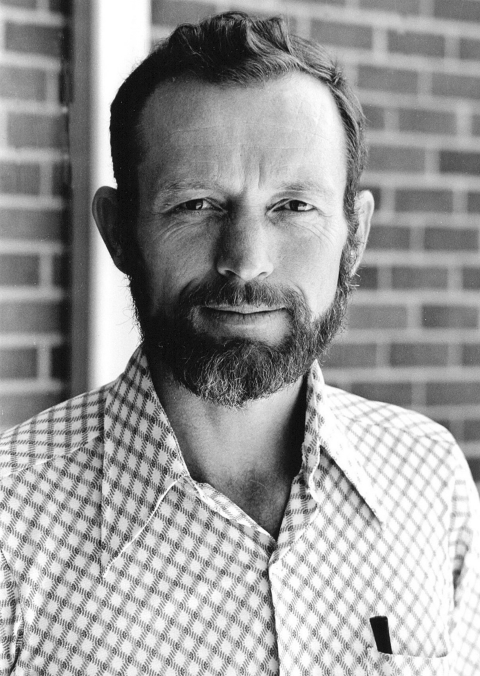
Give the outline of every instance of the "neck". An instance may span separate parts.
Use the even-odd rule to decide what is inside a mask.
[[[275,517],[270,515],[267,528],[273,535],[278,530],[290,489],[291,483],[301,464],[301,447],[303,440],[305,412],[305,389],[303,379],[268,397],[250,402],[240,409],[231,409],[202,399],[177,383],[163,364],[155,360],[149,360],[154,386],[175,433],[188,469],[193,479],[211,485],[228,496],[252,516],[259,502],[278,504]]]

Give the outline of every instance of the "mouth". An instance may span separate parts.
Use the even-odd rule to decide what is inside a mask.
[[[202,309],[212,313],[226,313],[234,315],[250,316],[253,315],[266,315],[286,309],[282,307],[259,306],[245,305],[234,306],[230,305],[207,305],[202,307]]]
[[[283,333],[288,328],[288,314],[285,307],[256,306],[247,304],[235,306],[218,304],[220,305],[205,305],[197,307],[196,320],[197,326],[201,327],[214,334],[225,336],[235,336],[266,337],[273,336],[278,332]]]

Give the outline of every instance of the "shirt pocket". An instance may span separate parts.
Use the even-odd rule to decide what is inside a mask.
[[[367,670],[368,676],[450,676],[450,663],[448,655],[441,657],[436,657],[430,658],[421,656],[399,655],[392,655],[378,652],[375,648],[368,648],[367,653]]]

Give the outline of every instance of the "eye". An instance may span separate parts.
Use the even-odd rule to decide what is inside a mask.
[[[187,201],[183,203],[177,207],[178,210],[187,211],[201,211],[210,208],[211,205],[204,199],[193,199]]]
[[[313,210],[315,208],[310,204],[300,200],[290,200],[281,206],[286,210],[296,212],[305,212]]]

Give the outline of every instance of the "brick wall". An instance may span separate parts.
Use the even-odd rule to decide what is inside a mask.
[[[467,454],[476,480],[480,482],[480,226],[480,0],[288,0],[248,0],[204,2],[197,0],[152,0],[152,40],[161,38],[179,22],[195,20],[207,14],[234,8],[266,14],[285,13],[298,34],[320,40],[339,56],[359,93],[369,121],[370,162],[363,184],[373,190],[378,206],[361,276],[361,284],[351,308],[348,331],[333,345],[326,370],[328,381],[363,395],[423,411],[452,430]],[[0,427],[6,427],[68,395],[68,375],[65,371],[65,350],[69,328],[66,265],[69,222],[65,186],[66,144],[65,121],[59,84],[66,22],[62,0],[0,0]]]
[[[66,20],[59,0],[0,0],[0,429],[22,420],[64,398],[67,391],[65,350],[67,330],[66,273],[65,259],[68,225],[66,209],[66,134],[65,111],[60,101],[61,58],[65,48],[64,32]]]
[[[299,34],[321,41],[341,60],[358,91],[369,122],[370,159],[363,185],[372,189],[378,206],[361,276],[361,284],[351,308],[348,330],[332,348],[326,370],[327,381],[367,397],[383,400],[422,411],[451,429],[466,453],[476,480],[480,482],[480,81],[480,0],[360,0],[298,1],[248,0],[205,2],[190,0],[152,0],[153,40],[161,38],[179,22],[194,20],[217,11],[241,9],[265,14],[284,13]]]

